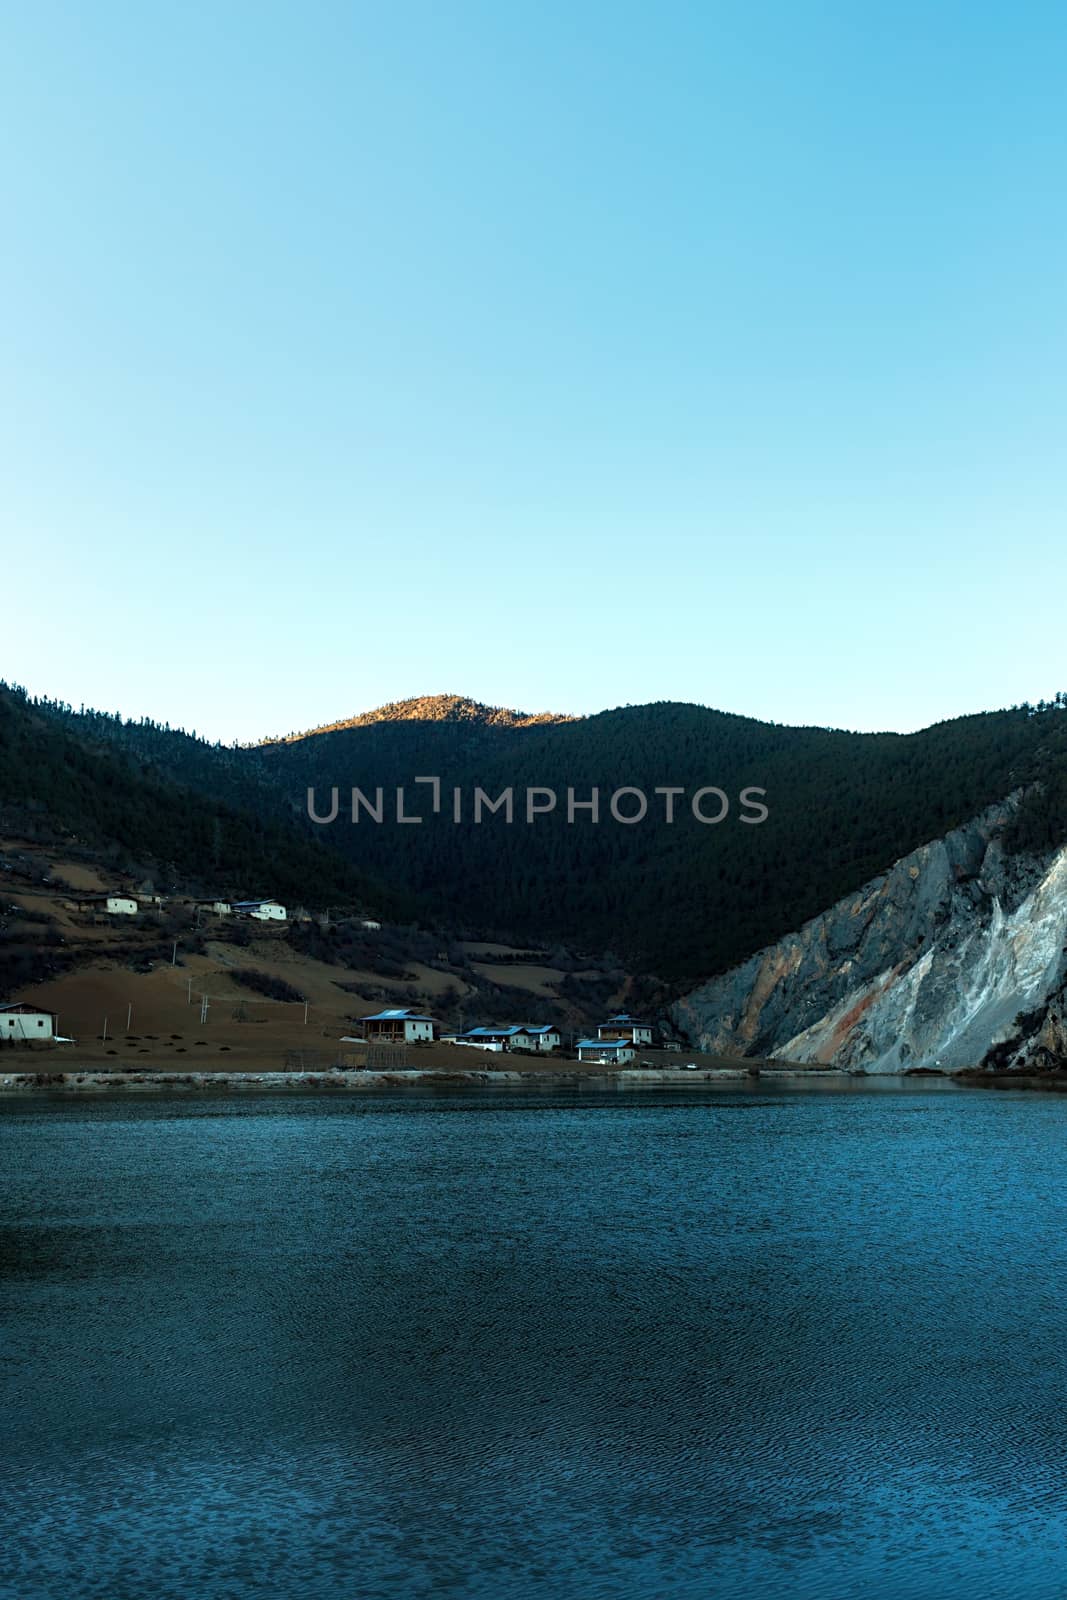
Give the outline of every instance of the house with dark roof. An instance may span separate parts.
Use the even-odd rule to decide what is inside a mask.
[[[56,1014],[48,1009],[22,1002],[11,1002],[0,1006],[0,1041],[50,1040],[54,1038]]]

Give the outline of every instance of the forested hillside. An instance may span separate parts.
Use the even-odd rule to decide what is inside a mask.
[[[270,893],[294,903],[368,903],[379,907],[386,897],[380,887],[291,819],[274,794],[256,810],[244,810],[217,797],[220,790],[244,788],[243,773],[231,787],[216,780],[225,757],[200,741],[185,740],[190,756],[190,787],[171,782],[150,758],[151,730],[139,727],[136,736],[123,734],[123,724],[113,721],[117,747],[100,735],[100,718],[79,719],[79,732],[53,709],[30,705],[22,694],[0,686],[0,823],[6,831],[43,838],[66,833],[96,849],[121,870],[150,872],[160,883],[231,894]]]
[[[495,796],[505,787],[546,786],[560,794],[560,809],[532,823],[485,818],[480,826],[455,826],[447,814],[413,828],[340,820],[329,829],[337,844],[370,870],[406,883],[439,909],[471,915],[518,936],[577,938],[678,980],[723,969],[805,920],[901,856],[1044,772],[1048,796],[1028,802],[1016,833],[1021,847],[1040,824],[1046,834],[1065,827],[1055,785],[1067,770],[1067,718],[1060,709],[1021,709],[964,718],[912,735],[868,735],[773,726],[680,703],[617,710],[470,749],[464,741],[450,749],[439,725],[357,729],[260,751],[294,798],[314,783],[324,803],[331,785],[386,786],[428,773],[470,791],[475,782]],[[733,800],[730,816],[716,827],[697,822],[683,801],[669,827],[652,805],[647,820],[628,827],[607,815],[607,798],[616,787],[633,786],[651,796],[659,785],[721,787]],[[562,807],[568,785],[582,798],[596,785],[602,793],[601,821],[567,823]],[[747,785],[765,789],[769,817],[760,827],[740,823],[737,798]],[[425,791],[414,804],[425,811]]]
[[[1050,703],[960,718],[908,736],[776,726],[679,702],[627,707],[572,721],[511,718],[464,701],[428,701],[415,717],[402,705],[328,730],[247,749],[213,746],[171,730],[75,713],[68,707],[41,708],[49,715],[133,754],[153,773],[181,779],[214,799],[253,807],[267,823],[304,815],[307,789],[314,785],[324,806],[334,785],[342,792],[341,817],[317,833],[363,872],[416,896],[432,914],[518,939],[552,939],[616,953],[629,964],[681,982],[720,971],[799,925],[912,849],[940,835],[1018,787],[1032,785],[1010,834],[1013,849],[1044,848],[1067,837],[1067,715],[1062,695]],[[408,784],[408,809],[426,814],[420,826],[348,820],[344,800],[353,785],[387,791]],[[730,814],[718,826],[702,825],[682,799],[670,826],[652,792],[665,784],[693,791],[714,784],[732,799]],[[516,792],[516,820],[485,816],[480,826],[451,821],[450,790],[458,785],[469,800],[476,784],[494,796],[509,786]],[[652,802],[645,821],[627,826],[609,816],[607,798],[624,785],[643,790]],[[521,801],[526,786],[552,788],[561,798],[558,810],[526,824]],[[565,820],[566,788],[583,799],[595,785],[601,792],[601,821]],[[745,787],[765,789],[769,818],[757,827],[739,821],[738,797]],[[427,790],[410,787],[419,776],[439,776],[446,798],[441,816],[429,815]]]

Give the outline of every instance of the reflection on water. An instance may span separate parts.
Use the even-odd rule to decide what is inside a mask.
[[[1064,1175],[1067,1097],[921,1093],[497,1097],[7,1102],[0,1111],[5,1329],[1,1375],[6,1420],[0,1503],[0,1594],[21,1600],[150,1597],[553,1597],[849,1597],[1060,1596],[1067,1592],[1067,1240]]]

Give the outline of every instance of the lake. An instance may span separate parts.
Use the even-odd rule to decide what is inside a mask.
[[[930,1088],[875,1092],[734,1090],[622,1095],[543,1093],[225,1098],[20,1098],[1,1103],[4,1436],[0,1506],[0,1596],[20,1600],[472,1597],[476,1600],[701,1600],[1064,1597],[1067,1587],[1067,1097]]]

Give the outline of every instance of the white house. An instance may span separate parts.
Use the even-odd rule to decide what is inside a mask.
[[[622,1065],[632,1061],[635,1057],[636,1053],[632,1040],[620,1038],[613,1039],[581,1040],[578,1044],[578,1060],[614,1065]]]
[[[109,892],[82,896],[74,902],[78,910],[116,915],[137,915],[139,908],[139,900],[124,892]]]
[[[380,921],[362,917],[359,921],[359,925],[363,930],[372,931],[379,931],[382,925]]]
[[[415,1013],[404,1007],[384,1010],[361,1019],[367,1041],[393,1043],[431,1042],[434,1037],[434,1019],[426,1015]]]
[[[112,915],[137,915],[140,905],[136,899],[124,894],[109,894],[100,897],[95,904],[95,908]]]
[[[628,1039],[636,1045],[650,1046],[653,1038],[653,1024],[639,1020],[626,1013],[618,1013],[609,1018],[597,1028],[599,1040]]]
[[[512,1046],[546,1053],[558,1048],[561,1042],[561,1037],[557,1029],[551,1025],[528,1025],[523,1025],[517,1030]]]
[[[559,1046],[560,1038],[559,1032],[549,1025],[513,1025],[504,1025],[475,1027],[456,1037],[453,1043],[493,1051],[516,1050],[547,1052]]]
[[[264,921],[285,921],[287,917],[286,908],[276,900],[270,899],[233,902],[232,909],[234,914]]]
[[[462,1046],[480,1049],[490,1052],[503,1052],[507,1047],[506,1041],[507,1029],[496,1030],[486,1027],[475,1027],[461,1034],[449,1037],[447,1042]]]
[[[0,1040],[46,1040],[55,1037],[55,1012],[21,1002],[13,1002],[0,1006]]]

